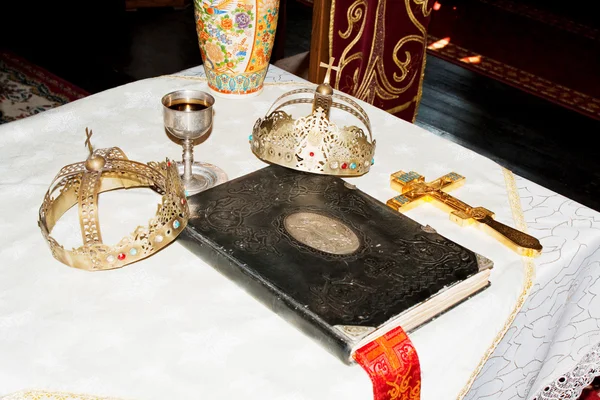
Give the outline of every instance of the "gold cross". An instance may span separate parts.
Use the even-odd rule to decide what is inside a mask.
[[[334,67],[333,65],[335,58],[331,57],[329,61],[329,64],[322,62],[320,63],[320,67],[328,68],[327,69],[326,74],[323,83],[330,84],[330,80],[331,70],[333,70],[337,72],[339,72],[339,65],[338,67]]]
[[[540,242],[535,238],[520,231],[503,224],[494,219],[494,213],[482,207],[472,207],[450,195],[444,190],[451,190],[464,184],[466,178],[456,173],[452,172],[430,182],[426,182],[423,176],[413,171],[407,173],[403,171],[399,171],[391,175],[391,187],[402,194],[387,201],[387,205],[400,212],[405,212],[425,202],[430,202],[450,213],[450,219],[462,227],[477,222],[477,226],[482,228],[487,232],[521,255],[532,257],[539,255],[542,249]]]
[[[89,132],[87,126],[86,128],[86,139],[84,145],[88,147],[90,155],[93,153],[93,149],[91,143],[91,137],[93,133],[92,130],[89,130]]]

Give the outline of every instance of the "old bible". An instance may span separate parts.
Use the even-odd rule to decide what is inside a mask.
[[[300,172],[277,166],[270,166],[189,197],[191,217],[187,227],[180,237],[182,243],[207,263],[238,283],[249,293],[278,314],[315,339],[344,362],[351,363],[353,350],[398,326],[409,332],[428,322],[489,285],[491,261],[463,247],[391,208],[337,177]]]

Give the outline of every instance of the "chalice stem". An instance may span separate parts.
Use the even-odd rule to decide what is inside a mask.
[[[193,141],[190,139],[184,139],[183,148],[183,154],[184,170],[183,179],[184,183],[186,182],[190,182],[192,178],[193,151]]]

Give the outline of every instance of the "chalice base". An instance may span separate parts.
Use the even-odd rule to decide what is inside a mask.
[[[176,165],[183,182],[187,196],[190,196],[208,189],[228,181],[227,174],[220,168],[212,164],[203,162],[192,162],[192,177],[188,183],[183,178],[184,170],[184,166],[183,162],[177,162]]]

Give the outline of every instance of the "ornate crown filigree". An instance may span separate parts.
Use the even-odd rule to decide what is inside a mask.
[[[293,90],[279,97],[273,104],[264,118],[258,119],[254,126],[250,141],[252,151],[259,159],[294,169],[313,173],[343,176],[357,176],[367,173],[374,161],[375,141],[372,137],[370,122],[367,114],[355,101],[348,97],[334,92],[329,84],[330,64],[324,82],[314,90],[308,88]],[[358,126],[345,126],[341,128],[329,119],[330,108],[337,108],[357,118],[366,128],[368,135]],[[295,119],[282,108],[301,103],[312,103],[312,112],[307,116]],[[313,94],[312,99],[305,94]]]
[[[118,268],[147,257],[161,249],[174,240],[185,227],[189,218],[189,210],[184,190],[175,163],[171,163],[168,159],[164,162],[152,162],[145,164],[129,160],[121,149],[117,147],[93,150],[90,141],[91,133],[86,129],[86,144],[89,149],[89,156],[86,161],[68,165],[62,168],[51,184],[45,196],[39,212],[39,226],[55,258],[68,266],[86,270],[105,270]],[[98,194],[106,191],[132,187],[149,187],[162,195],[162,203],[158,207],[156,215],[150,219],[148,226],[140,226],[113,246],[105,245],[102,240],[98,215]],[[49,234],[62,215],[75,204],[78,204],[83,246],[68,251]]]

